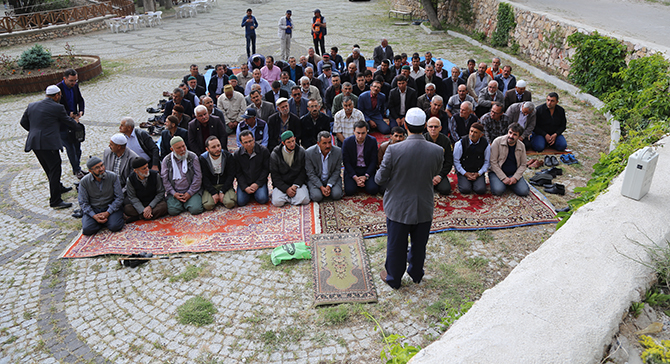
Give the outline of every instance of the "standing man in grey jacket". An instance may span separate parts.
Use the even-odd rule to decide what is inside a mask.
[[[281,60],[285,61],[289,58],[293,27],[291,18],[292,12],[291,10],[287,10],[284,17],[280,18],[278,27],[279,27],[278,33],[280,40],[281,56]]]
[[[388,237],[385,269],[381,273],[382,280],[394,289],[399,289],[409,259],[407,272],[415,283],[420,283],[424,273],[425,252],[433,216],[434,200],[433,179],[440,171],[443,165],[443,148],[426,140],[422,134],[425,128],[426,118],[425,112],[418,108],[411,108],[406,114],[405,121],[409,135],[404,142],[390,145],[387,149],[380,167],[375,176],[375,183],[386,186],[383,205],[385,210]],[[408,234],[411,238],[412,244],[408,253]]]

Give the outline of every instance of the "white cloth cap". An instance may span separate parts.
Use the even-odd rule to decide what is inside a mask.
[[[426,121],[426,115],[424,111],[417,107],[409,109],[406,113],[405,118],[405,122],[410,125],[415,126],[423,126]]]
[[[527,86],[527,85],[526,81],[522,80],[521,80],[516,83],[516,87],[522,88],[526,88]]]
[[[60,93],[61,91],[59,87],[55,85],[51,85],[46,88],[46,95],[49,96],[51,96]]]
[[[125,135],[121,133],[117,133],[113,135],[110,140],[115,144],[118,145],[126,145],[127,143],[127,139]]]

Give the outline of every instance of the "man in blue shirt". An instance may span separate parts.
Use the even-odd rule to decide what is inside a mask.
[[[256,53],[256,34],[255,30],[258,26],[257,20],[252,14],[252,9],[247,9],[246,14],[241,23],[241,27],[245,27],[246,49],[248,59],[252,53]],[[250,50],[250,43],[252,48]]]

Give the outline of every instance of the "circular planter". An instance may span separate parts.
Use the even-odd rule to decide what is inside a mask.
[[[42,75],[28,76],[22,78],[4,79],[0,80],[0,95],[7,95],[29,93],[38,92],[42,92],[50,85],[58,84],[63,78],[63,69],[56,72]],[[85,55],[77,55],[76,58],[90,59],[94,61],[86,65],[75,69],[78,74],[78,78],[79,82],[87,81],[101,74],[102,73],[101,62],[99,56]]]

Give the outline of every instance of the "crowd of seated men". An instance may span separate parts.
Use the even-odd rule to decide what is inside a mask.
[[[227,208],[247,205],[252,199],[261,204],[271,202],[276,206],[304,204],[329,198],[336,200],[362,191],[374,195],[385,189],[374,182],[374,175],[388,144],[402,142],[405,136],[405,114],[414,106],[424,110],[427,120],[425,138],[445,149],[444,167],[433,181],[436,193],[451,194],[450,171],[455,170],[459,191],[465,194],[486,192],[485,173],[489,176],[491,192],[499,196],[508,188],[522,197],[529,193],[529,188],[522,176],[526,166],[526,149],[541,151],[548,147],[561,151],[568,146],[563,135],[567,118],[555,92],[550,92],[542,105],[535,107],[525,81],[516,79],[509,65],[501,66],[500,58],[494,58],[491,66],[470,59],[465,68],[443,69],[445,63],[426,51],[424,62],[416,52],[409,60],[406,54],[395,55],[385,39],[374,51],[376,70],[367,70],[359,46],[354,46],[346,62],[331,61],[342,58],[334,46],[329,54],[317,55],[311,47],[307,55],[276,62],[272,56],[252,55],[236,76],[226,65],[218,64],[208,82],[194,64],[166,103],[162,119],[165,127],[157,143],[130,118],[123,118],[102,159],[93,156],[88,162],[89,171],[79,190],[79,200],[83,213],[83,234],[92,235],[105,225],[112,231],[120,230],[125,222],[188,212],[195,215],[221,204]],[[371,131],[392,136],[381,148]],[[238,149],[232,153],[228,150],[228,135],[234,135]],[[268,188],[268,177],[272,180],[272,192]]]

